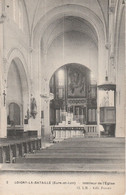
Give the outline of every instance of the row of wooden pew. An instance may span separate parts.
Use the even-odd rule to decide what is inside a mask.
[[[2,139],[1,137],[0,142],[0,163],[14,163],[16,158],[21,157],[22,157],[26,154],[29,153],[33,153],[35,149],[36,150],[40,150],[41,146],[41,138],[30,138],[17,140],[13,139],[4,138]]]
[[[125,142],[124,138],[97,138],[73,137],[54,144],[46,148],[43,148],[33,153],[27,154],[23,157],[19,158],[16,158],[15,164],[11,165],[11,169],[22,170],[27,170],[31,171],[35,170],[40,171],[59,171],[61,172],[68,171],[77,172],[75,171],[82,172],[87,171],[92,172],[90,171],[97,172],[120,172],[120,173],[124,172],[125,166]]]

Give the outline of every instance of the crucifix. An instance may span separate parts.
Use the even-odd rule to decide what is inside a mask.
[[[5,98],[6,96],[5,89],[3,93],[4,99],[4,107],[5,105]]]

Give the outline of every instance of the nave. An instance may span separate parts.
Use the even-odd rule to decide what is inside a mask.
[[[123,173],[125,169],[125,138],[91,138],[79,137],[73,138],[75,137],[64,140],[58,143],[46,143],[47,147],[42,144],[42,148],[31,153],[25,154],[24,157],[20,157],[16,158],[15,164],[2,164],[2,171],[16,171],[49,172],[77,172],[108,173],[106,172],[113,173]]]

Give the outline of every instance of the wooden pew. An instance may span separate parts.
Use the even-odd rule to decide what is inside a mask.
[[[41,146],[41,139],[39,138],[19,139],[21,140],[10,139],[4,138],[6,139],[0,139],[1,143],[0,141],[0,163],[14,163],[16,158],[21,157],[22,157],[27,153],[31,153],[35,150],[40,150]]]

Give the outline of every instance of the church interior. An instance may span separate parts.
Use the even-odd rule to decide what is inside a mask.
[[[2,0],[0,3],[0,101],[0,163],[3,163],[3,170],[28,170],[55,171],[60,170],[64,171],[68,170],[73,171],[106,171],[124,171],[125,136],[126,118],[126,89],[125,46],[125,0]]]

